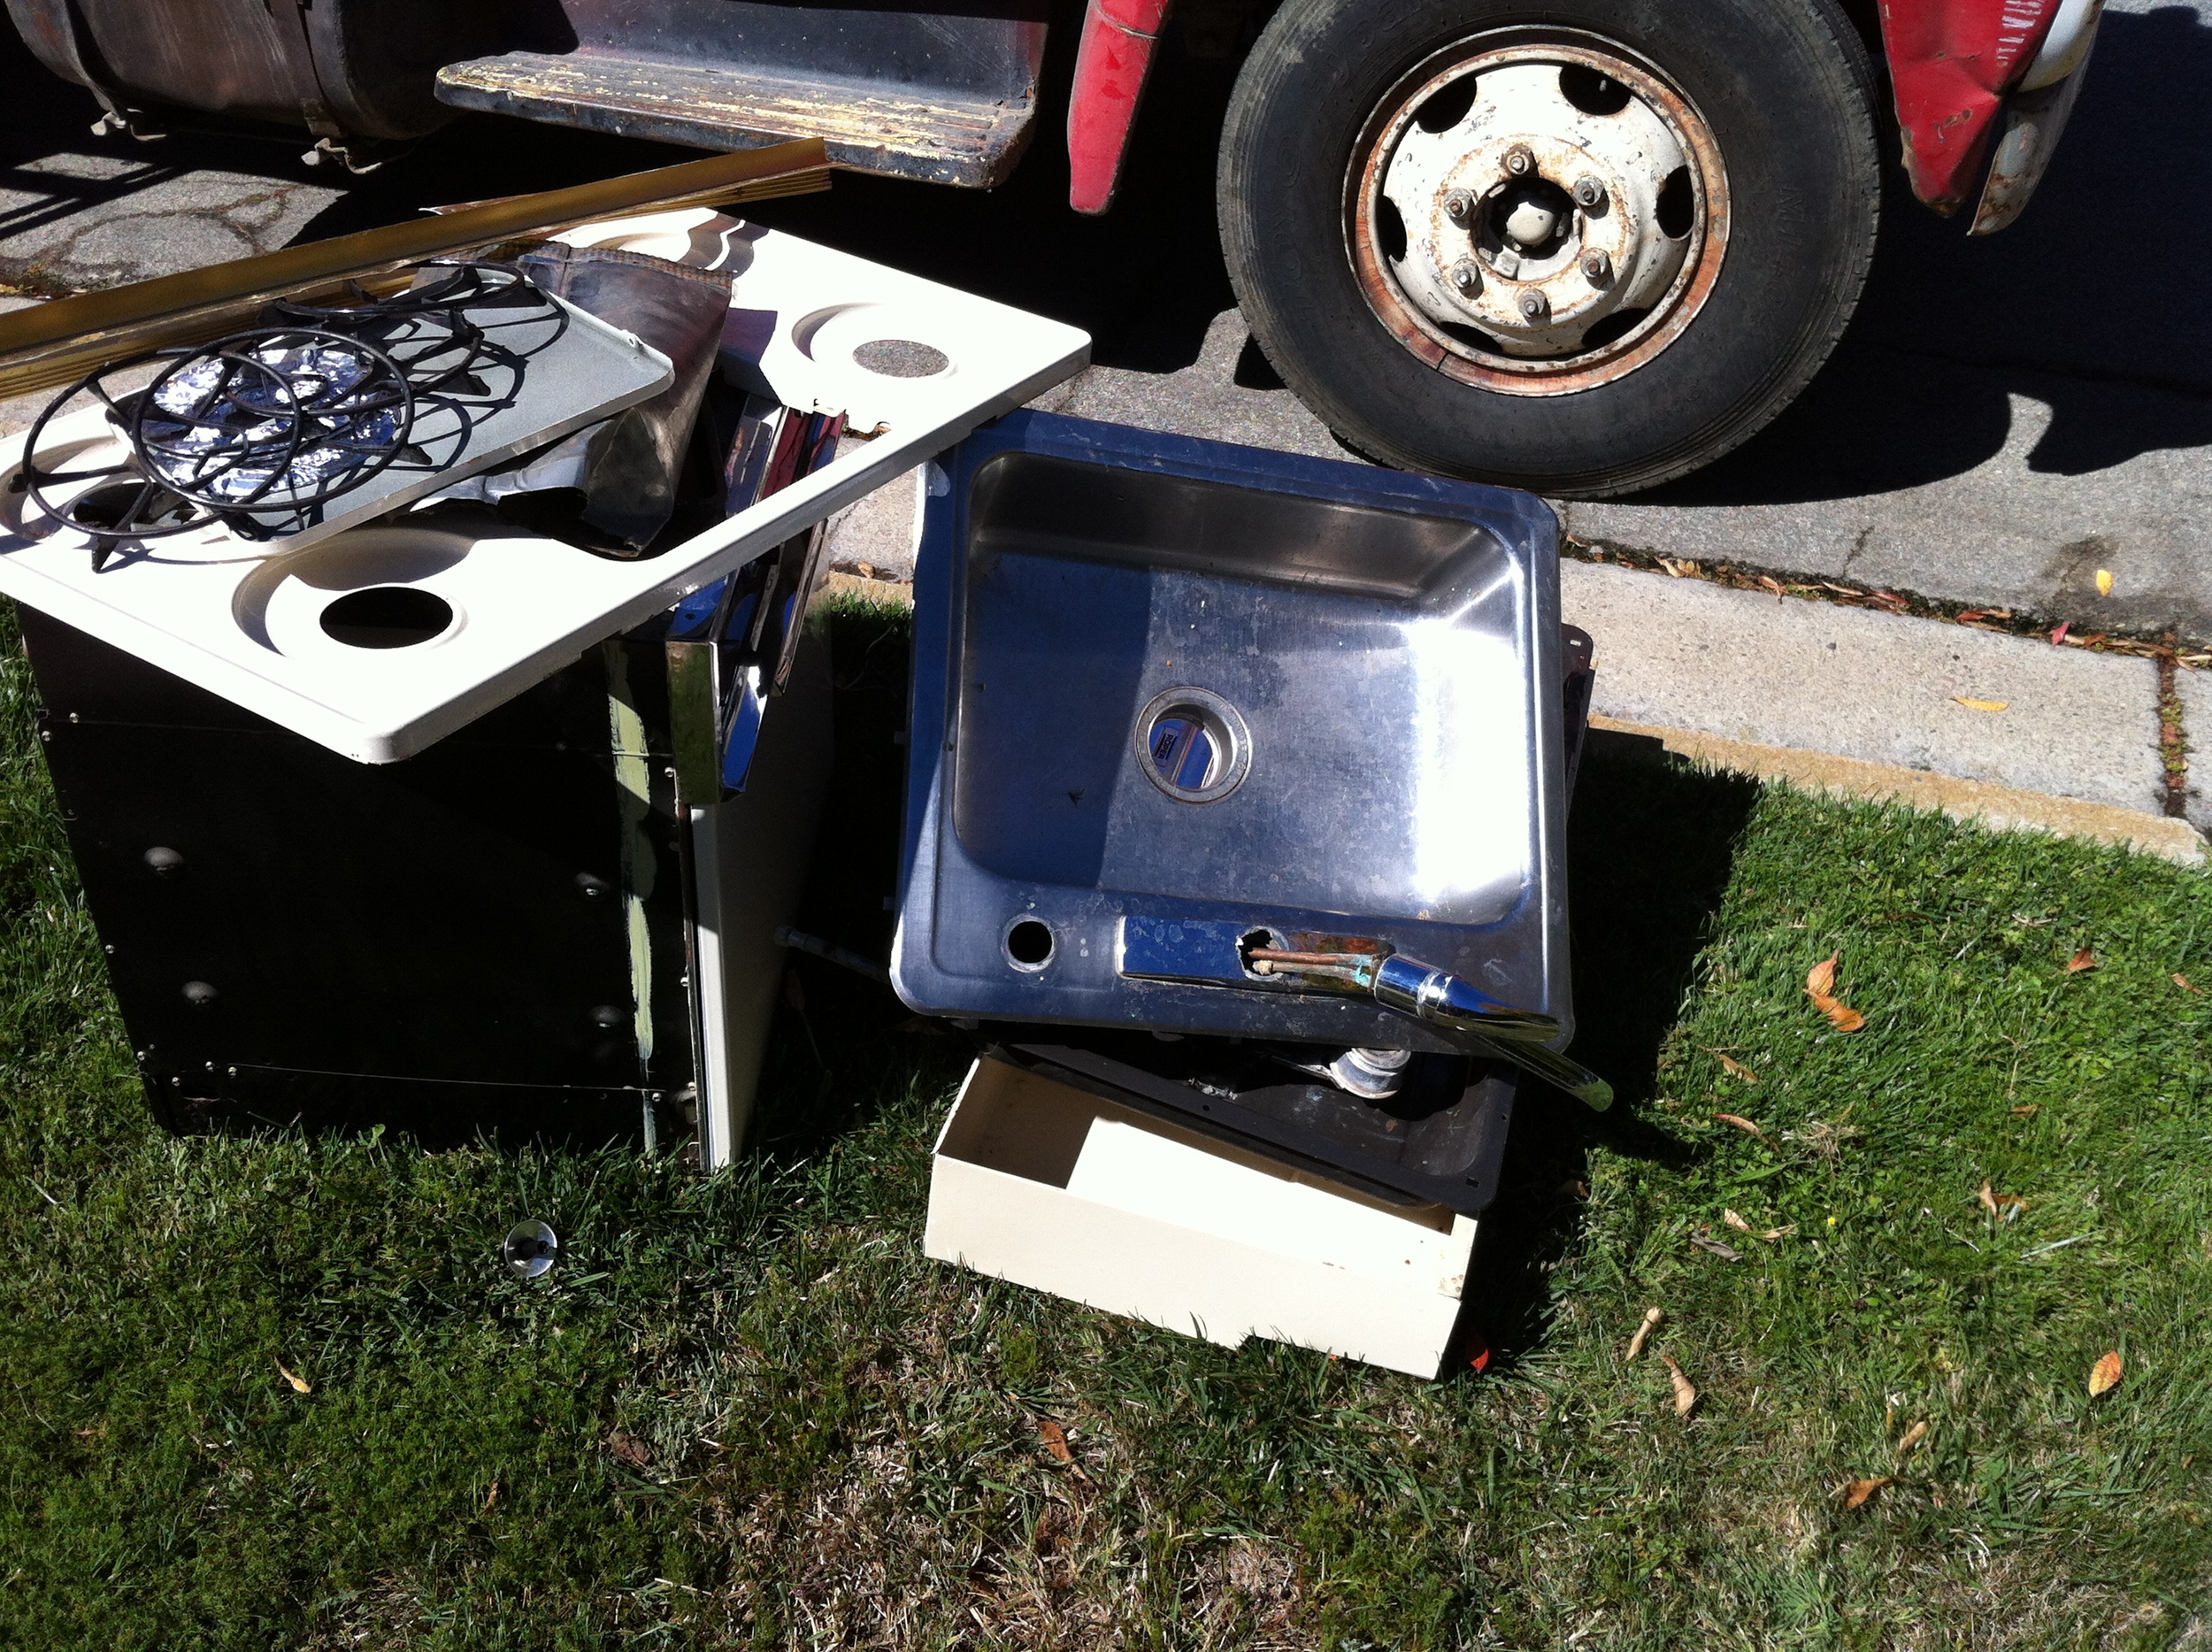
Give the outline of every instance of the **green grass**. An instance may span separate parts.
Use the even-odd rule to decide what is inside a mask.
[[[1578,799],[1573,865],[1585,1058],[1618,1080],[1624,1105],[1596,1123],[1540,1100],[1524,1106],[1472,1287],[1490,1370],[1431,1385],[1259,1342],[1234,1355],[929,1264],[918,1254],[929,1138],[965,1059],[957,1039],[902,1033],[896,1005],[810,964],[773,1046],[761,1151],[713,1179],[630,1152],[480,1149],[429,1155],[403,1141],[161,1133],[141,1102],[28,725],[27,679],[9,638],[0,688],[0,1644],[10,1648],[1278,1647],[2212,1647],[2212,1000],[2170,980],[2212,984],[2212,880],[2151,859],[1757,788],[1612,745],[1592,751]],[[561,1231],[562,1265],[532,1287],[498,1271],[498,1238],[526,1214]],[[848,689],[895,680],[896,635],[849,616],[839,640]],[[1801,990],[1807,969],[1835,949],[1863,1032],[1834,1033]],[[1650,1304],[1668,1316],[1653,1341],[1703,1392],[1688,1419],[1676,1416],[1664,1365],[1621,1355]],[[2093,1402],[2086,1374],[2108,1348],[2125,1355],[2125,1381]],[[1997,1224],[1976,1199],[1984,1180],[2029,1204]],[[1044,1420],[1066,1427],[1080,1474],[1044,1448]],[[1881,1474],[1894,1481],[1853,1511],[1841,1487]],[[877,741],[853,795],[883,795]]]

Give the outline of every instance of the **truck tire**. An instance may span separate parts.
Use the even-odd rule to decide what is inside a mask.
[[[1227,113],[1217,172],[1217,209],[1227,267],[1249,330],[1288,386],[1358,451],[1403,467],[1582,497],[1616,496],[1680,476],[1738,445],[1786,407],[1823,363],[1857,303],[1873,250],[1879,191],[1870,68],[1863,42],[1831,0],[1285,0],[1245,63]]]

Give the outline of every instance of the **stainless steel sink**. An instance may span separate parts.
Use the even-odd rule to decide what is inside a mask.
[[[918,572],[912,756],[895,986],[910,1005],[934,1013],[1444,1050],[1465,1048],[1367,999],[1251,969],[1237,945],[1382,949],[1455,972],[1495,1000],[1571,1027],[1565,955],[1556,519],[1528,496],[1033,414],[1017,414],[966,442],[933,478]],[[1188,944],[1191,967],[1158,968],[1156,957]]]

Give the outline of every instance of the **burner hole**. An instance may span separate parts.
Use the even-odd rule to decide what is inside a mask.
[[[1003,943],[1008,958],[1018,968],[1032,972],[1041,970],[1049,962],[1054,951],[1054,938],[1048,927],[1040,920],[1026,918],[1013,924],[1007,931]]]
[[[169,526],[188,520],[191,509],[178,496],[160,488],[147,496],[145,482],[135,480],[97,487],[80,496],[67,508],[70,519],[78,526],[112,532],[134,526],[151,528]],[[142,509],[137,508],[142,496],[145,502]]]
[[[949,357],[935,348],[912,340],[888,338],[863,343],[853,350],[853,361],[866,371],[883,376],[910,379],[929,377],[945,372],[951,365]]]
[[[329,604],[319,616],[323,630],[334,640],[351,647],[379,649],[404,648],[427,642],[443,634],[452,624],[455,611],[448,603],[434,594],[410,587],[374,587],[348,594]]]

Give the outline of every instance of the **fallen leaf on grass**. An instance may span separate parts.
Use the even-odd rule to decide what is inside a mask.
[[[1862,1013],[1839,1002],[1832,994],[1839,957],[1839,951],[1817,964],[1808,973],[1805,990],[1813,1002],[1839,1031],[1848,1033],[1858,1030],[1865,1025],[1865,1018]]]
[[[1750,1224],[1735,1210],[1732,1209],[1724,1209],[1723,1218],[1726,1225],[1740,1231],[1749,1233],[1753,1231]]]
[[[1786,594],[1783,586],[1770,576],[1761,576],[1756,582],[1761,586],[1780,598]]]
[[[1633,1361],[1640,1356],[1651,1333],[1661,1322],[1663,1317],[1663,1310],[1656,1305],[1647,1310],[1628,1347],[1625,1357],[1626,1361]]]
[[[2101,568],[2096,571],[2094,578],[2097,590],[2101,595],[2109,595],[2114,588],[2114,576],[2109,570]]]
[[[1994,1219],[2011,1220],[2028,1209],[2028,1201],[2017,1195],[1995,1193],[1992,1185],[1986,1179],[1977,1195],[1978,1201]]]
[[[280,1374],[296,1392],[303,1395],[312,1393],[312,1386],[308,1380],[299,1376],[278,1361],[275,1365]]]
[[[1040,1423],[1040,1433],[1045,1445],[1052,1456],[1063,1463],[1071,1464],[1074,1459],[1064,1429],[1056,1422],[1048,1419]]]
[[[617,1428],[609,1435],[608,1443],[609,1453],[618,1461],[634,1468],[643,1468],[650,1464],[654,1455],[649,1444],[622,1430]]]
[[[1687,1417],[1700,1401],[1700,1392],[1671,1357],[1663,1354],[1662,1357],[1669,1370],[1677,1414],[1680,1417]]]
[[[1708,1053],[1712,1054],[1728,1073],[1742,1081],[1756,1086],[1760,1081],[1756,1073],[1745,1064],[1717,1049],[1701,1046]]]
[[[1763,1130],[1755,1123],[1742,1116],[1725,1112],[1716,1112],[1712,1116],[1715,1121],[1727,1124],[1762,1140],[1765,1140]]]
[[[490,1484],[483,1507],[488,1511],[493,1508],[497,1500],[500,1489],[500,1483],[495,1478]]]
[[[2176,972],[2171,977],[2172,980],[2185,990],[2193,993],[2200,993],[2203,990],[2193,985],[2185,975]]]
[[[1901,1459],[1925,1439],[1929,1432],[1929,1424],[1923,1420],[1914,1424],[1901,1439],[1898,1448],[1898,1455]]]
[[[2114,1388],[2122,1380],[2124,1363],[2117,1350],[2107,1352],[2097,1360],[2089,1376],[2088,1389],[2092,1398],[2100,1396]]]
[[[1893,1477],[1883,1476],[1854,1480],[1847,1487],[1845,1503],[1847,1510],[1855,1510],[1863,1506],[1883,1487],[1893,1482]]]
[[[1963,696],[1953,696],[1955,702],[1970,710],[1980,712],[1992,713],[2001,712],[2008,709],[2008,701]]]
[[[1740,1262],[1743,1259],[1741,1254],[1728,1245],[1705,1233],[1693,1233],[1692,1243],[1731,1263]]]
[[[2039,1104],[2032,1104],[2015,1105],[2009,1110],[2012,1115],[2019,1117],[2031,1117],[2039,1110]]]
[[[2083,945],[2072,957],[2065,966],[2065,972],[2071,974],[2090,971],[2098,967],[2098,962],[2090,945]]]

